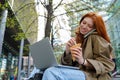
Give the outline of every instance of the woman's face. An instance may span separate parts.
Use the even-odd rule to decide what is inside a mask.
[[[84,35],[88,33],[89,32],[94,29],[94,27],[93,29],[94,25],[93,20],[89,17],[85,17],[80,24],[80,33]]]

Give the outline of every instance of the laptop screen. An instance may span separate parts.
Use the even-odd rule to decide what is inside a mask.
[[[30,45],[29,49],[30,48],[31,55],[33,59],[33,61],[36,67],[39,69],[43,70],[49,67],[53,66],[57,66],[58,65],[54,55],[54,52],[52,47],[50,43],[48,38],[45,38],[41,40],[40,41],[35,43],[31,45]]]

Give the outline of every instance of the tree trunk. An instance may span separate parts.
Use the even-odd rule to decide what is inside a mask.
[[[51,23],[53,14],[53,10],[52,6],[53,8],[52,4],[52,0],[49,0],[49,4],[46,6],[48,14],[47,15],[47,20],[45,30],[45,37],[49,37],[50,38],[51,29],[52,27]]]

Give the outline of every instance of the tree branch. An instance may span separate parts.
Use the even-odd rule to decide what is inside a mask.
[[[57,6],[53,9],[55,11],[61,4],[63,0],[61,0]]]
[[[58,16],[62,16],[62,15],[75,12],[79,12],[84,10],[88,10],[90,8],[86,8],[78,10],[74,11],[71,11],[64,13],[57,15],[52,18],[54,18]]]
[[[40,0],[39,0],[41,4],[42,4],[45,9],[46,7],[47,6],[43,4],[46,4],[44,3]]]
[[[37,15],[45,18],[48,18],[46,16],[42,15]]]
[[[82,0],[83,4],[84,4],[88,7],[92,9],[96,6],[93,7],[93,4],[91,7],[90,3],[88,3]]]
[[[109,10],[114,6],[117,1],[118,0],[114,0],[112,4],[110,4],[109,9],[108,7],[107,11],[111,11]]]

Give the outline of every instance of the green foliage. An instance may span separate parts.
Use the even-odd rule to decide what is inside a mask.
[[[22,5],[23,3],[20,4],[18,1],[18,5],[17,8],[15,3],[13,6],[16,6],[12,8],[12,9],[17,12],[13,12],[11,9],[11,8],[8,3],[8,0],[5,0],[5,2],[1,4],[0,2],[0,18],[2,14],[2,11],[6,9],[8,10],[8,14],[7,19],[6,26],[8,30],[12,30],[10,34],[12,38],[13,38],[15,42],[19,43],[22,38],[26,39],[25,40],[24,50],[24,54],[22,55],[28,55],[29,47],[28,49],[29,44],[28,40],[26,38],[26,34],[28,34],[27,29],[26,32],[25,34],[23,31],[24,30],[25,30],[24,26],[26,27],[28,27],[26,26],[31,27],[32,25],[33,29],[29,28],[25,28],[28,29],[33,30],[34,30],[36,26],[32,23],[38,22],[33,19],[37,19],[35,13],[34,3],[31,3],[33,2],[27,4],[27,3],[23,5]],[[34,32],[31,32],[32,37],[33,36],[32,33]],[[18,47],[20,48],[20,46],[15,46]],[[19,19],[20,17],[22,19]],[[23,21],[23,23],[20,22]],[[17,20],[16,18],[17,16]],[[31,14],[28,14],[29,13]],[[19,20],[19,23],[18,21]]]
[[[23,49],[24,49],[24,53],[23,56],[28,56],[29,50],[29,44],[26,44]]]
[[[23,32],[21,33],[16,33],[16,35],[11,36],[17,41],[23,39],[21,38],[25,38],[25,34]]]
[[[10,28],[14,28],[16,24],[16,22],[15,18],[12,17],[8,17],[10,18],[7,18],[7,22],[6,26]]]
[[[2,15],[2,11],[6,9],[7,7],[8,9],[8,3],[6,2],[3,3],[5,4],[1,3],[0,2],[0,21],[2,16],[1,15]]]
[[[120,70],[120,50],[119,49],[115,51],[116,57],[116,64],[117,70]]]
[[[120,70],[120,57],[118,58],[116,58],[116,64],[117,70]]]
[[[120,6],[119,2],[120,4],[120,0],[116,0],[115,2],[114,0],[114,5],[113,3],[109,9],[109,13],[116,13],[118,10],[119,12]]]
[[[61,59],[62,54],[55,54],[55,56],[57,60],[57,61],[60,65]]]
[[[113,1],[105,0],[100,0],[102,1],[96,0],[89,0],[91,1],[85,0],[74,0],[74,1],[65,5],[65,9],[67,12],[67,14],[69,17],[71,21],[72,19],[71,23],[73,23],[69,26],[74,26],[75,25],[77,21],[79,21],[82,15],[88,12],[95,11],[95,12],[99,12],[106,11],[104,12],[108,11],[110,6],[111,6],[112,2]]]
[[[16,29],[18,32],[14,35],[10,36],[14,38],[13,39],[17,40],[21,40],[21,38],[25,36],[23,32],[21,32],[20,26],[16,18],[9,5],[7,1],[5,1],[4,4],[1,4],[0,2],[0,12],[2,15],[2,11],[6,9],[8,9],[8,14],[7,18],[6,27],[13,29]]]
[[[9,6],[7,1],[3,2],[5,3],[0,3],[0,12],[5,9],[9,7],[7,6]]]
[[[60,63],[61,56],[64,52],[64,50],[65,44],[57,45],[59,44],[55,45],[54,46],[55,57],[56,57],[58,63]]]

